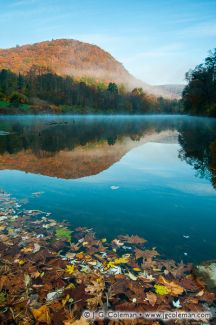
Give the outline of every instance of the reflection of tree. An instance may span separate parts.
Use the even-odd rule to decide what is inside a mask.
[[[11,153],[16,153],[23,150],[31,149],[37,157],[54,155],[61,150],[72,150],[79,145],[84,146],[90,143],[97,143],[104,141],[111,145],[112,145],[126,137],[129,137],[133,140],[137,141],[151,130],[156,130],[158,132],[168,129],[175,129],[178,123],[177,120],[171,127],[169,120],[162,121],[148,120],[144,121],[136,120],[137,121],[116,119],[110,120],[103,119],[95,120],[86,119],[88,120],[76,120],[66,123],[44,123],[44,122],[32,124],[24,123],[17,121],[11,124],[9,124],[7,130],[11,131],[11,134],[1,138],[0,147],[0,153],[3,154],[4,152]]]
[[[212,175],[212,183],[214,188],[216,189],[216,140],[214,141],[210,144],[211,156],[210,168]]]
[[[205,120],[196,120],[194,123],[192,119],[190,124],[183,124],[179,130],[179,142],[181,146],[179,153],[180,159],[184,160],[194,168],[196,172],[196,176],[210,179],[214,187],[216,188],[216,130],[214,121]]]
[[[122,141],[127,137],[134,141],[138,141],[147,134],[155,132],[159,132],[167,130],[177,130],[179,133],[179,142],[181,146],[179,153],[180,158],[195,168],[197,177],[204,177],[210,179],[216,189],[216,133],[215,120],[190,118],[171,118],[125,119],[112,118],[104,119],[100,118],[92,119],[76,119],[65,122],[60,120],[56,122],[43,120],[30,122],[17,121],[6,123],[1,122],[1,128],[11,132],[9,136],[2,136],[0,139],[0,154],[7,153],[14,154],[24,150],[31,150],[37,158],[42,158],[54,156],[59,152],[63,150],[73,151],[76,147],[83,146],[88,146],[101,143],[106,143],[111,146]]]

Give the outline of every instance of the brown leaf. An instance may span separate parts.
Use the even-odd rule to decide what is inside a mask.
[[[10,282],[7,276],[4,275],[0,277],[0,291],[2,291],[3,287],[6,288],[10,283]]]
[[[169,281],[167,280],[162,276],[160,276],[158,280],[158,284],[159,283],[163,285],[169,290],[171,295],[176,296],[182,294],[184,292],[184,288],[179,285],[173,281]]]
[[[88,308],[93,309],[97,308],[100,304],[101,307],[103,303],[102,300],[102,293],[98,294],[95,297],[87,299],[87,302]]]
[[[199,291],[199,288],[191,275],[186,277],[185,277],[180,281],[180,285],[187,289],[191,291],[195,291],[195,293],[198,289]]]
[[[93,294],[102,292],[104,289],[104,282],[102,278],[98,278],[96,281],[92,281],[91,284],[88,285],[85,289],[85,291],[89,294]]]
[[[145,288],[143,284],[143,283],[136,281],[130,281],[128,285],[128,287],[135,295],[137,299],[143,301],[143,300],[145,296],[144,290]]]
[[[89,325],[89,322],[83,317],[82,317],[78,320],[73,321],[75,320],[68,320],[64,321],[64,325]]]
[[[202,295],[201,300],[206,301],[210,301],[211,302],[215,300],[216,298],[215,294],[210,292],[204,292],[203,297]]]
[[[155,249],[149,250],[142,250],[137,248],[136,247],[135,252],[136,259],[142,258],[146,260],[151,261],[155,256],[159,256],[159,254]]]
[[[130,244],[143,244],[147,242],[147,240],[136,235],[128,236],[130,235],[127,235],[123,236],[119,236],[119,239]]]
[[[186,297],[184,300],[184,304],[188,305],[189,304],[198,304],[199,303],[199,299],[192,297]]]
[[[156,304],[157,300],[157,295],[152,292],[147,292],[146,295],[145,301],[146,300],[151,304],[149,305],[154,306]]]

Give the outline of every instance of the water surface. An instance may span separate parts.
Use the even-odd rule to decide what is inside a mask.
[[[94,228],[97,235],[111,239],[120,234],[138,234],[149,240],[149,246],[156,246],[163,256],[191,261],[197,261],[215,258],[216,244],[215,234],[216,226],[216,120],[212,119],[181,116],[115,116],[91,116],[87,117],[71,116],[35,116],[21,117],[0,117],[0,187],[14,195],[25,203],[25,208],[40,209],[52,212],[55,218],[68,220],[72,226],[85,226]],[[40,191],[41,195],[31,194]]]

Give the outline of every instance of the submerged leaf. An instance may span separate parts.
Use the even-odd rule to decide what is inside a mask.
[[[155,257],[159,255],[159,254],[155,249],[149,250],[143,250],[136,248],[135,251],[136,259],[142,258],[147,260],[150,261]]]
[[[167,280],[162,276],[160,276],[158,280],[159,283],[164,285],[168,290],[171,295],[173,295],[173,296],[182,294],[184,292],[184,288],[179,285],[173,281],[169,281]]]
[[[125,236],[121,236],[119,237],[120,239],[121,240],[128,243],[133,244],[143,244],[147,242],[147,240],[136,235],[130,235],[132,236],[126,235]]]
[[[72,233],[68,228],[64,227],[60,227],[56,229],[56,234],[55,234],[57,239],[60,239],[64,238],[68,241],[71,241],[71,233]]]
[[[162,285],[156,284],[154,285],[155,291],[155,292],[160,295],[168,295],[170,292],[170,290],[166,287]]]

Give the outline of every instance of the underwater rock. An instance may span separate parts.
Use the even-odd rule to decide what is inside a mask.
[[[216,261],[209,261],[196,266],[194,270],[194,272],[195,276],[202,279],[208,290],[216,292]]]
[[[0,136],[3,136],[11,134],[10,133],[10,132],[5,131],[1,130],[0,131]]]

